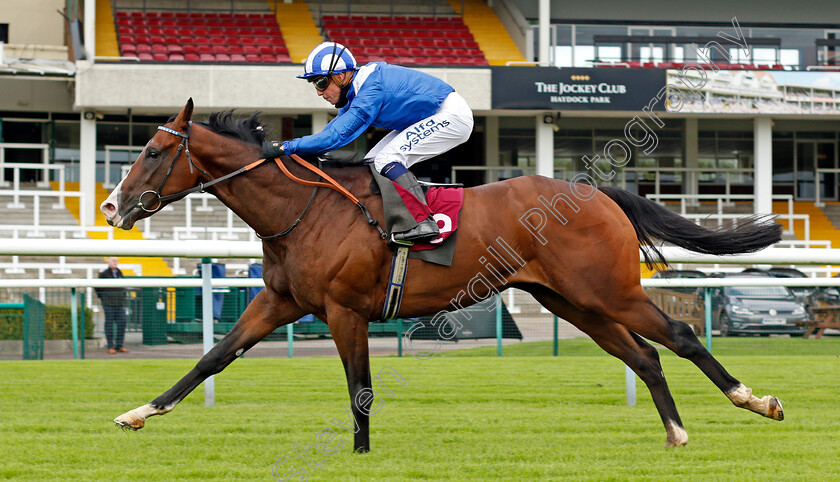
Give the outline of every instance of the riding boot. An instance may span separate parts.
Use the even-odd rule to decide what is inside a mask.
[[[406,231],[398,233],[392,233],[391,241],[397,244],[410,244],[421,241],[429,241],[438,237],[440,233],[437,223],[430,214],[426,219],[420,220],[416,226]],[[406,172],[393,181],[409,191],[419,202],[428,207],[424,193],[416,178],[410,171]]]

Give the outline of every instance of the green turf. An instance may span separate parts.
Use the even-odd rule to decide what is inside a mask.
[[[815,355],[840,356],[840,337],[825,337],[818,340],[783,336],[781,337],[714,337],[712,343],[712,351],[715,356],[744,355],[792,355],[810,356]],[[558,340],[558,356],[605,356],[605,352],[587,337]],[[522,343],[515,342],[511,343],[503,345],[503,356],[551,356],[553,352],[553,341],[528,342]],[[440,352],[441,357],[497,356],[496,345]],[[670,351],[660,346],[660,352],[664,355],[674,355]],[[706,339],[702,337],[701,342],[705,347]]]
[[[374,375],[386,365],[397,369],[407,384],[389,384],[395,394],[372,417],[372,453],[362,455],[350,453],[351,437],[340,429],[343,447],[335,456],[312,456],[323,467],[308,470],[309,480],[529,480],[566,478],[588,480],[836,480],[840,475],[840,408],[837,402],[840,361],[836,356],[723,355],[720,361],[759,395],[771,392],[784,401],[787,420],[776,422],[734,407],[692,364],[676,357],[663,357],[664,369],[691,440],[687,447],[665,449],[665,434],[647,391],[640,384],[638,406],[627,407],[624,397],[624,367],[607,356],[521,357],[438,357],[425,361],[389,357],[373,358]],[[216,378],[217,406],[204,408],[201,386],[168,416],[150,418],[144,430],[125,433],[115,428],[110,419],[157,396],[192,366],[190,360],[8,361],[0,363],[0,479],[41,480],[270,480],[274,462],[313,442],[332,417],[345,419],[346,390],[341,363],[335,358],[285,359],[245,359],[237,361]]]

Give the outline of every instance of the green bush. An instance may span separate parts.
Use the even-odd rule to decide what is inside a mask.
[[[72,339],[71,314],[71,306],[45,305],[45,340]],[[23,336],[23,309],[5,309],[0,312],[0,340],[21,340]],[[91,308],[84,308],[85,328],[84,338],[92,338],[94,325]]]

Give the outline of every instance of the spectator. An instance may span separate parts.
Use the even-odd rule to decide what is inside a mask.
[[[104,326],[109,354],[115,354],[119,352],[128,353],[129,349],[123,347],[124,336],[126,327],[125,300],[124,292],[123,288],[96,288],[95,291],[101,302],[105,316],[105,324]],[[98,279],[113,278],[118,279],[124,277],[122,272],[118,267],[118,257],[108,257],[108,268],[99,273]]]

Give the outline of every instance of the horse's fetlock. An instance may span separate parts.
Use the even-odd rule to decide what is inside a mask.
[[[741,407],[747,406],[750,402],[753,397],[751,389],[740,383],[739,386],[727,392],[726,393],[727,397],[731,400],[734,405]]]

